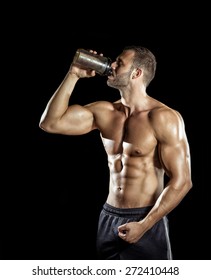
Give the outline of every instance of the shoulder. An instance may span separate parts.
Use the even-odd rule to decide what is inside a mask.
[[[100,112],[101,114],[104,111],[109,111],[120,110],[120,107],[123,106],[121,102],[120,101],[112,102],[114,103],[107,101],[95,101],[95,102],[85,105],[85,109],[86,108],[93,112],[94,113]]]
[[[179,139],[181,136],[183,139],[184,133],[184,121],[182,115],[176,110],[169,107],[165,105],[162,105],[150,111],[150,120],[156,136],[159,139],[164,139],[169,140],[175,137],[175,138]]]
[[[181,122],[183,119],[181,115],[178,111],[167,106],[163,104],[159,106],[154,108],[150,111],[150,118],[153,120],[151,121],[165,122],[163,123],[170,122]]]
[[[85,106],[92,114],[94,119],[95,128],[98,128],[100,131],[105,133],[105,131],[110,130],[110,128],[116,119],[120,117],[122,113],[120,108],[119,110],[119,107],[122,105],[115,102],[114,103],[106,101],[98,101],[94,102]]]

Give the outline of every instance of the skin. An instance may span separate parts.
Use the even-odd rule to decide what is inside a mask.
[[[178,112],[149,96],[146,91],[147,86],[144,77],[144,69],[138,68],[131,70],[134,54],[134,50],[127,50],[122,52],[112,64],[113,75],[109,76],[107,82],[108,86],[118,89],[120,93],[120,99],[113,103],[105,101],[99,101],[83,106],[77,104],[69,106],[69,100],[78,81],[82,78],[90,78],[96,75],[95,71],[82,69],[72,63],[67,74],[49,101],[42,115],[40,122],[40,128],[49,133],[68,135],[80,135],[88,133],[95,129],[99,130],[104,147],[107,154],[110,173],[109,191],[107,201],[112,206],[120,208],[128,208],[154,206],[145,218],[138,222],[132,222],[118,226],[119,237],[130,243],[135,243],[158,221],[174,209],[182,200],[192,187],[189,144],[186,135],[183,118]],[[168,178],[168,182],[164,186],[164,173]]]

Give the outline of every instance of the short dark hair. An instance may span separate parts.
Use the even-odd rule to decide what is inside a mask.
[[[141,46],[129,45],[131,46],[125,46],[123,50],[124,51],[129,50],[133,50],[135,53],[134,57],[133,66],[134,68],[138,68],[139,67],[144,69],[144,81],[147,87],[149,84],[153,79],[155,75],[156,69],[157,64],[155,56],[148,48]]]

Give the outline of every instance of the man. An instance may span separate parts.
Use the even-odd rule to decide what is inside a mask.
[[[72,63],[64,79],[49,101],[40,121],[40,127],[47,132],[66,135],[81,135],[90,132],[95,129],[99,130],[107,154],[110,174],[109,193],[100,215],[98,228],[97,247],[100,259],[172,259],[171,247],[169,238],[167,214],[177,206],[192,187],[189,146],[182,116],[176,111],[148,95],[146,89],[154,77],[156,69],[156,59],[150,50],[141,46],[130,46],[125,48],[111,65],[113,73],[107,78],[107,85],[120,91],[120,99],[113,103],[106,101],[97,101],[84,106],[78,105],[69,105],[69,101],[77,82],[82,78],[95,77],[96,71],[84,69]],[[165,173],[168,178],[166,185],[164,178]]]

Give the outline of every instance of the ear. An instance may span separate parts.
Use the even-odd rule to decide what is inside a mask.
[[[132,75],[132,79],[134,79],[140,76],[141,76],[142,72],[142,69],[138,68],[136,68],[135,70],[134,68]]]

